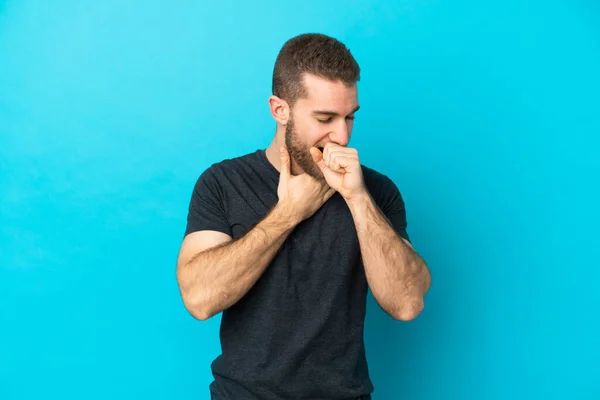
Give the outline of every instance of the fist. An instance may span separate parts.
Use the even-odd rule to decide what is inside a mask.
[[[366,190],[359,158],[357,150],[338,145],[334,143],[327,143],[322,151],[315,147],[310,148],[310,152],[314,162],[319,166],[328,185],[342,195],[347,202],[365,194]]]
[[[305,173],[295,176],[291,174],[290,158],[288,150],[284,147],[280,148],[281,165],[280,178],[278,187],[279,207],[287,218],[295,224],[296,224],[312,216],[335,192],[327,183],[322,180],[318,180]]]

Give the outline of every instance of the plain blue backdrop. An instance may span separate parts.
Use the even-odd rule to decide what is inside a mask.
[[[600,203],[600,4],[593,0],[482,1],[454,0],[252,2],[230,1],[58,1],[0,0],[0,399],[209,399],[210,363],[220,350],[218,336],[219,316],[205,322],[195,321],[183,308],[175,281],[175,261],[184,230],[188,202],[196,178],[211,163],[267,147],[276,126],[268,112],[272,67],[279,49],[288,38],[303,32],[323,32],[344,41],[361,64],[360,104],[351,145],[359,149],[362,162],[392,177],[406,200],[410,237],[432,270],[433,284],[423,313],[409,324],[392,320],[369,298],[365,337],[376,399],[600,399],[599,249]]]

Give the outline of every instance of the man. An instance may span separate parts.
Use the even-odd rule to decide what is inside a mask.
[[[373,388],[366,361],[363,332],[368,286],[379,305],[394,319],[409,321],[421,312],[431,279],[426,265],[413,249],[409,241],[403,200],[395,184],[385,176],[360,164],[358,152],[348,147],[355,113],[358,109],[357,84],[360,73],[359,66],[344,44],[330,37],[318,34],[303,34],[285,42],[276,60],[273,78],[273,94],[269,99],[270,111],[277,124],[275,136],[268,148],[215,164],[202,173],[195,186],[190,204],[186,231],[178,260],[177,277],[184,305],[195,318],[205,320],[222,311],[221,332],[222,354],[211,364],[214,380],[210,385],[211,399],[260,400],[301,399],[369,399]]]

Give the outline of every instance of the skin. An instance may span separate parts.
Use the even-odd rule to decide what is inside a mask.
[[[332,82],[313,75],[305,75],[304,80],[307,96],[298,100],[291,109],[285,101],[274,96],[270,98],[271,110],[274,117],[283,126],[291,120],[293,129],[286,128],[284,135],[276,135],[267,152],[269,159],[277,168],[277,160],[272,156],[276,147],[280,145],[282,136],[288,145],[293,144],[292,159],[293,170],[298,174],[307,173],[318,179],[324,179],[327,184],[342,195],[348,204],[356,226],[367,279],[374,297],[380,306],[392,317],[399,320],[410,320],[416,318],[424,307],[424,297],[431,285],[431,276],[425,262],[416,252],[410,243],[396,234],[389,222],[374,202],[365,186],[358,151],[347,146],[351,137],[355,113],[359,109],[357,85],[346,86],[343,82]]]
[[[220,232],[207,231],[190,233],[183,241],[178,261],[177,277],[184,304],[193,316],[204,320],[233,305],[249,290],[262,274],[295,225],[314,214],[337,190],[347,203],[356,227],[367,280],[376,301],[394,319],[407,321],[416,318],[424,307],[424,297],[430,287],[431,277],[427,266],[408,241],[398,236],[366,190],[357,149],[347,147],[351,136],[355,112],[359,109],[357,86],[329,81],[313,75],[305,74],[302,80],[307,94],[291,105],[283,99],[273,96],[269,98],[270,112],[278,124],[273,140],[266,151],[267,158],[281,172],[278,190],[279,201],[270,213],[244,236],[236,240]]]

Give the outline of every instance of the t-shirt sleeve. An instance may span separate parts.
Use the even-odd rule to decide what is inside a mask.
[[[400,236],[411,242],[407,230],[407,222],[405,204],[401,194],[398,188],[393,181],[386,178],[387,184],[383,193],[384,200],[381,209],[390,222],[392,226],[398,234]]]
[[[194,187],[189,205],[185,235],[193,232],[207,230],[219,231],[231,236],[231,230],[227,218],[223,198],[223,193],[214,172],[212,168],[209,168],[201,174]]]

